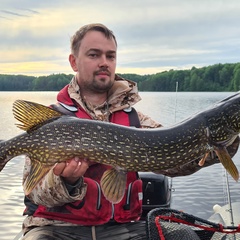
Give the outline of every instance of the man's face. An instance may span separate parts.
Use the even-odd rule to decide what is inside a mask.
[[[105,92],[109,90],[114,82],[116,65],[116,55],[117,47],[114,39],[110,39],[106,38],[104,34],[100,32],[96,31],[89,31],[85,36],[80,44],[79,51],[77,56],[71,56],[74,58],[73,63],[70,61],[73,70],[77,72],[78,82],[80,89],[84,89],[89,91],[98,92]]]

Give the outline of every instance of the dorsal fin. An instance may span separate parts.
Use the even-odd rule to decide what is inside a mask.
[[[45,121],[53,120],[63,115],[63,114],[46,106],[36,103],[28,101],[22,100],[16,100],[13,104],[13,114],[16,120],[17,120],[22,123],[20,124],[16,124],[19,128],[23,130],[28,132],[37,128],[41,126],[47,122]]]

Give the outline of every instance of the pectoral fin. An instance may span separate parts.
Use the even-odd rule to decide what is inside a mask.
[[[25,194],[27,195],[30,194],[30,193],[37,184],[46,174],[52,167],[53,166],[44,166],[38,161],[31,160],[31,169],[29,174],[24,185]]]
[[[127,176],[127,172],[122,170],[118,170],[114,168],[113,168],[104,172],[103,176],[102,176],[100,184],[101,184],[102,191],[104,195],[107,200],[113,203],[117,203],[121,201],[124,195],[126,187]]]
[[[239,174],[238,170],[235,165],[233,161],[226,148],[224,147],[217,147],[217,148],[213,150],[215,151],[220,161],[229,174],[232,176],[235,181],[238,181],[239,177]]]
[[[198,164],[199,166],[203,166],[204,165],[206,160],[209,155],[209,152],[205,153],[205,154],[201,160],[200,160]]]

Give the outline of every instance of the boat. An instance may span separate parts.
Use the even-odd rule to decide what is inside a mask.
[[[240,202],[234,202],[230,204],[229,203],[223,206],[221,206],[217,204],[213,206],[213,209],[214,213],[209,217],[209,220],[214,222],[222,224],[224,226],[238,226],[240,223]]]

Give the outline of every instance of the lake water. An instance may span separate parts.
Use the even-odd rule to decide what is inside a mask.
[[[212,208],[215,204],[223,205],[227,203],[226,181],[225,172],[220,164],[215,165],[201,170],[191,176],[179,177],[172,179],[173,186],[172,201],[171,207],[175,209],[184,211],[202,218],[208,218],[213,213]],[[136,105],[136,109],[141,111],[150,116],[164,125],[169,126],[201,110],[203,110],[212,104],[232,94],[227,92],[221,93],[204,92],[184,93],[180,92],[176,93],[164,92],[141,92],[142,101]],[[0,240],[12,240],[21,229],[21,224],[23,220],[22,211],[24,210],[22,186],[21,186],[23,163],[23,157],[17,157],[8,163],[0,174]],[[16,122],[12,114],[12,105],[15,99],[23,99],[38,102],[47,105],[55,102],[57,92],[0,92],[0,107],[1,111],[0,118],[0,139],[8,139],[22,132],[14,125]],[[235,182],[229,177],[231,196],[233,201],[238,201],[239,195],[240,184]],[[240,170],[240,153],[238,151],[233,160]]]

